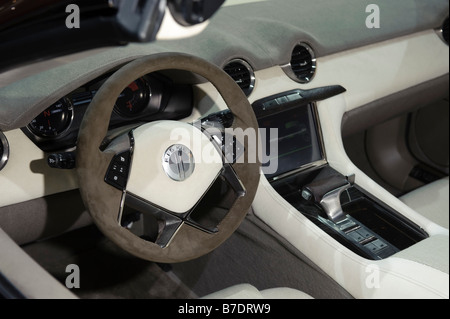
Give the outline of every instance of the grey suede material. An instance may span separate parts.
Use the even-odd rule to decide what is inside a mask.
[[[193,38],[170,41],[160,41],[148,44],[134,44],[109,50],[75,62],[30,77],[0,89],[0,130],[5,131],[25,126],[37,115],[63,96],[110,69],[137,57],[160,52],[181,52],[195,55],[221,66],[234,57],[245,58],[256,70],[289,63],[291,50],[297,42],[301,41],[310,43],[319,57],[421,31],[440,27],[449,11],[449,2],[445,0],[382,0],[375,2],[380,6],[381,24],[380,29],[370,29],[364,24],[367,16],[366,7],[374,1],[369,0],[272,0],[237,6],[224,7],[211,19],[210,24],[203,33]]]
[[[125,87],[135,79],[151,72],[167,69],[179,69],[193,72],[208,79],[215,86],[234,115],[235,119],[234,125],[245,130],[249,128],[258,128],[257,120],[247,99],[237,84],[224,71],[204,60],[189,55],[164,53],[153,55],[134,61],[120,69],[108,79],[97,93],[86,113],[79,132],[77,150],[77,173],[79,180],[81,195],[95,223],[112,241],[127,251],[141,258],[153,261],[170,263],[188,260],[201,256],[215,249],[233,233],[244,218],[252,203],[258,187],[260,162],[252,163],[248,162],[236,164],[232,167],[246,189],[246,195],[238,199],[228,214],[218,226],[219,231],[214,234],[209,234],[184,224],[180,227],[176,235],[169,245],[163,249],[157,245],[139,238],[118,224],[118,218],[119,208],[122,196],[122,192],[110,186],[104,182],[104,177],[113,154],[99,151],[99,147],[108,129],[109,119],[115,103],[115,99]],[[254,149],[245,144],[244,158],[248,158],[249,150]]]

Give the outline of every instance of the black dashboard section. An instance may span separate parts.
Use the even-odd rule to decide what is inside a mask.
[[[112,130],[127,126],[135,126],[142,123],[160,120],[176,120],[190,116],[193,106],[192,86],[184,84],[176,84],[168,78],[157,73],[152,73],[137,79],[128,85],[117,98],[110,120],[109,128]],[[45,152],[66,151],[75,148],[81,122],[90,103],[101,86],[111,74],[107,74],[80,87],[50,106],[34,119],[22,131],[40,148]]]

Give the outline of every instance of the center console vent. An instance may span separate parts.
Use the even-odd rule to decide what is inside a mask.
[[[297,81],[301,83],[309,83],[315,75],[316,69],[316,59],[315,54],[312,48],[308,45],[304,43],[300,43],[294,47],[291,55],[290,66],[295,76]]]
[[[223,68],[224,71],[233,78],[233,79],[239,86],[247,97],[251,94],[254,88],[255,84],[255,77],[253,69],[250,64],[245,61],[241,59],[235,59],[228,62]]]

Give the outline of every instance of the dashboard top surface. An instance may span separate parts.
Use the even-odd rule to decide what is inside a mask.
[[[238,5],[236,1],[228,1],[212,19],[206,29],[200,34],[192,38],[186,39],[159,41],[147,44],[132,44],[122,47],[102,49],[28,66],[0,74],[0,130],[5,131],[25,126],[43,110],[66,94],[114,68],[141,56],[159,52],[181,52],[195,55],[221,66],[232,58],[239,57],[246,59],[256,71],[278,65],[288,64],[292,48],[300,41],[308,42],[320,57],[409,34],[439,27],[448,14],[449,2],[440,0],[420,1],[379,1],[383,24],[380,28],[370,29],[366,27],[365,20],[369,14],[365,11],[371,1],[347,0],[325,0],[321,1],[291,0],[272,0],[270,1],[246,1]]]

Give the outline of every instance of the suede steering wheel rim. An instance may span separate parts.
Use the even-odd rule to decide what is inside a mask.
[[[93,99],[83,119],[78,136],[77,149],[76,168],[81,196],[94,222],[103,234],[124,250],[140,258],[151,261],[165,263],[181,262],[197,258],[210,252],[219,246],[237,229],[249,210],[256,194],[260,175],[260,164],[257,156],[251,156],[257,161],[249,161],[249,149],[256,150],[258,146],[248,148],[247,141],[244,141],[244,160],[231,165],[245,190],[245,195],[238,198],[217,227],[218,231],[214,233],[208,233],[186,223],[182,223],[168,245],[163,247],[143,239],[133,234],[118,222],[118,212],[123,202],[125,190],[120,190],[105,182],[105,175],[113,158],[116,154],[108,149],[101,151],[100,146],[108,131],[109,120],[117,97],[128,84],[149,73],[170,69],[189,71],[207,79],[217,90],[234,116],[233,127],[245,130],[252,127],[257,133],[258,123],[246,96],[235,82],[220,68],[200,58],[180,53],[161,53],[137,59],[116,71],[102,86]]]

